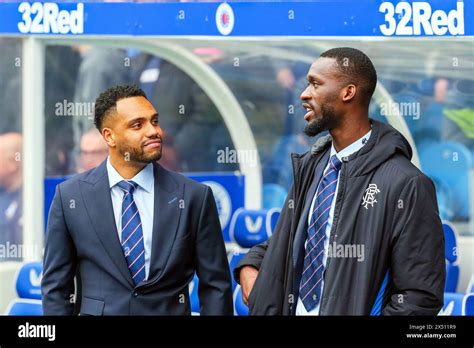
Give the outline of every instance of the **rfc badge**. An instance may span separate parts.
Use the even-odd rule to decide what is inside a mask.
[[[377,200],[375,199],[375,195],[379,193],[380,193],[380,191],[377,186],[376,184],[369,184],[369,185],[365,191],[365,196],[364,194],[362,205],[367,209],[368,209],[368,205],[371,205],[373,208],[374,203],[377,203]]]

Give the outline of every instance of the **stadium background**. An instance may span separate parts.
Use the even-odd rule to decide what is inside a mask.
[[[67,33],[55,33],[53,27],[26,25],[20,2],[0,2],[0,251],[0,314],[41,314],[40,295],[41,260],[47,214],[55,186],[67,177],[95,166],[106,157],[106,148],[93,124],[93,102],[100,92],[112,85],[134,83],[143,88],[162,116],[160,122],[166,134],[162,164],[211,186],[215,195],[232,268],[249,247],[263,241],[271,234],[292,179],[290,152],[305,152],[313,141],[303,134],[304,120],[299,96],[306,83],[305,75],[310,64],[322,52],[332,47],[349,46],[362,50],[373,60],[380,78],[370,109],[370,117],[391,124],[407,137],[415,150],[413,162],[435,181],[441,217],[445,224],[447,283],[443,315],[473,315],[474,300],[474,38],[472,1],[464,1],[464,33],[434,35],[384,34],[380,27],[385,21],[380,1],[342,2],[228,2],[227,6],[212,2],[135,2],[119,3],[83,2],[84,20],[82,32],[74,33],[74,22]],[[456,1],[430,1],[431,8],[447,12],[458,9]],[[238,285],[234,283],[235,313],[246,315]],[[199,313],[195,279],[190,288],[192,311]],[[80,10],[78,3],[63,2],[57,7],[73,13]],[[414,16],[408,23],[414,25]]]

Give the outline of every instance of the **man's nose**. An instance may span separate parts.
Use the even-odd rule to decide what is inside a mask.
[[[160,129],[159,125],[154,125],[155,124],[151,123],[152,122],[148,123],[146,131],[146,135],[149,137],[157,137],[155,136],[159,134],[159,129]]]
[[[308,92],[308,88],[309,86],[305,88],[301,94],[300,97],[301,100],[308,100],[306,99],[310,98],[310,96]]]

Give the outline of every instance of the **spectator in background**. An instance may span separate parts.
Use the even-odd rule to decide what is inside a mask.
[[[95,129],[91,129],[82,135],[80,142],[80,151],[77,168],[77,172],[81,173],[94,168],[101,164],[107,157],[108,153],[108,147],[101,134]]]
[[[45,121],[45,139],[46,143],[45,152],[45,172],[46,176],[63,176],[75,171],[75,158],[70,155],[75,145],[73,135],[72,119],[70,115],[64,114],[64,110],[58,109],[58,105],[63,105],[64,101],[71,102],[74,100],[74,92],[79,69],[80,59],[79,53],[68,46],[54,46],[46,46],[45,55],[45,103],[44,107]]]
[[[0,119],[0,133],[15,132],[19,132],[21,125],[21,79],[22,71],[21,64],[22,44],[21,40],[10,38],[0,38],[0,50],[1,54],[0,63],[0,89],[2,92],[0,95],[0,109],[2,113]]]
[[[435,95],[437,99],[441,99],[445,103],[445,107],[443,111],[444,116],[442,130],[442,139],[449,141],[454,141],[465,145],[471,152],[474,157],[474,82],[466,79],[455,81],[450,88],[448,81],[440,78],[435,87]]]
[[[163,134],[163,144],[162,151],[163,153],[161,158],[160,163],[165,169],[176,172],[181,172],[182,170],[180,163],[180,159],[174,143],[175,142],[174,138],[166,132],[162,130]]]
[[[108,88],[117,85],[121,85],[129,82],[131,73],[130,69],[130,65],[126,59],[128,57],[124,49],[82,45],[74,47],[80,54],[82,58],[80,65],[75,89],[74,100],[76,104],[82,103],[86,113],[75,115],[73,124],[74,136],[74,141],[77,151],[82,134],[94,128],[93,119],[94,115],[88,111],[93,110],[92,106],[97,95]]]
[[[21,163],[22,143],[22,136],[18,133],[5,133],[0,136],[0,187],[3,191],[0,195],[0,244],[6,246],[7,243],[17,245],[22,243],[22,167]],[[7,259],[1,259],[2,262]]]

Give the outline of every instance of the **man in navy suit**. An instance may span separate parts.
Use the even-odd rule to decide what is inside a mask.
[[[135,86],[118,86],[106,90],[97,98],[95,106],[95,123],[109,147],[109,156],[100,166],[70,179],[58,185],[49,215],[45,249],[42,285],[44,315],[73,315],[78,310],[80,315],[187,315],[191,314],[188,287],[196,271],[199,278],[200,315],[233,315],[230,272],[215,202],[210,188],[165,169],[157,163],[161,156],[162,134],[158,119],[159,115],[142,90]],[[75,292],[78,303],[74,304]]]

